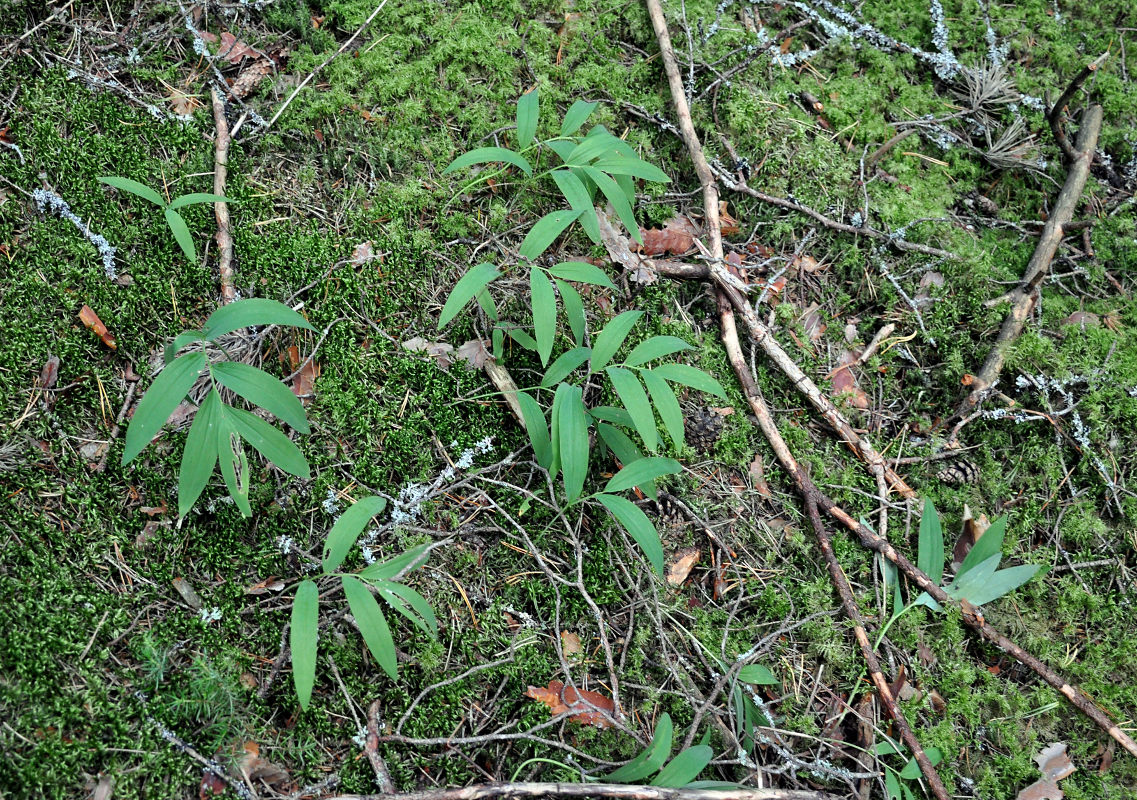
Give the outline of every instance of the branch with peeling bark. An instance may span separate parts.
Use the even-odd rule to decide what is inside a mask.
[[[230,221],[227,203],[217,201],[214,205],[217,224],[216,240],[219,252],[218,268],[221,291],[221,301],[223,305],[233,302],[236,298],[232,268],[234,244],[230,230]],[[227,176],[228,152],[231,138],[225,112],[225,102],[215,87],[212,91],[212,107],[216,130],[214,165],[214,177],[213,194],[224,197]]]

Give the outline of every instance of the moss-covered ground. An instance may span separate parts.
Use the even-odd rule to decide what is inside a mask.
[[[653,722],[666,710],[683,736],[726,663],[760,643],[759,661],[781,681],[762,690],[779,743],[757,746],[767,784],[827,789],[844,797],[858,785],[857,729],[848,701],[860,703],[864,670],[790,482],[754,426],[719,343],[713,300],[699,283],[659,283],[588,298],[590,326],[623,309],[646,310],[646,331],[681,336],[694,345],[691,362],[727,385],[734,411],[711,454],[676,453],[689,469],[670,486],[736,554],[717,581],[707,538],[697,527],[659,523],[667,555],[694,544],[704,558],[681,589],[647,579],[647,564],[600,513],[584,517],[583,586],[554,590],[510,520],[517,520],[552,565],[573,577],[565,529],[532,496],[545,484],[534,474],[524,436],[481,372],[458,361],[447,368],[402,344],[417,336],[458,345],[486,331],[470,313],[440,334],[435,323],[449,290],[471,263],[490,259],[510,272],[524,231],[541,214],[561,206],[555,185],[516,173],[464,191],[470,171],[442,174],[449,161],[474,146],[508,142],[517,96],[539,87],[543,137],[576,98],[600,101],[592,121],[603,124],[671,176],[672,184],[641,184],[636,212],[645,228],[698,209],[698,184],[680,139],[651,120],[674,117],[653,31],[642,3],[624,0],[391,0],[348,49],[315,75],[268,130],[260,126],[373,12],[369,0],[208,3],[198,31],[225,32],[287,58],[230,120],[246,117],[231,149],[227,193],[240,293],[298,303],[321,336],[284,332],[270,338],[263,365],[282,377],[293,344],[321,366],[299,444],[313,468],[310,482],[254,463],[251,519],[228,503],[218,475],[185,519],[177,520],[176,482],[185,429],[168,431],[127,468],[111,431],[129,388],[126,375],[151,382],[151,358],[178,332],[199,325],[219,303],[211,205],[186,208],[200,263],[187,263],[156,208],[95,181],[126,176],[175,195],[212,190],[214,124],[207,90],[215,66],[196,53],[183,8],[170,2],[61,5],[0,0],[0,797],[83,797],[113,777],[113,798],[191,797],[197,795],[203,767],[162,735],[163,727],[224,762],[247,741],[304,786],[336,774],[343,792],[373,792],[376,780],[359,738],[368,707],[380,701],[380,725],[388,736],[379,749],[399,789],[537,777],[579,781],[581,768],[600,775],[650,739]],[[960,434],[979,479],[962,486],[936,476],[944,461],[906,462],[901,472],[937,504],[952,546],[966,507],[990,518],[1008,514],[1006,560],[1051,568],[1011,596],[984,608],[987,619],[1095,698],[1131,732],[1137,710],[1137,97],[1124,48],[1132,49],[1137,11],[1117,1],[989,5],[990,28],[1019,92],[1029,99],[993,111],[992,131],[1018,116],[1039,169],[1003,169],[928,126],[891,149],[861,180],[863,161],[908,122],[960,111],[959,79],[937,75],[927,58],[877,45],[865,34],[835,39],[833,5],[700,1],[664,4],[708,155],[733,168],[724,138],[750,165],[750,185],[959,255],[940,262],[825,229],[808,218],[726,191],[730,214],[741,223],[730,240],[751,264],[758,243],[783,261],[799,248],[823,267],[791,270],[776,313],[778,337],[806,372],[824,381],[849,340],[865,343],[887,322],[896,331],[858,373],[868,410],[847,406],[851,419],[890,457],[934,455],[946,431],[935,426],[964,397],[967,375],[979,370],[1008,306],[987,304],[1020,278],[1065,172],[1036,99],[1056,98],[1081,66],[1109,48],[1114,54],[1073,103],[1089,94],[1106,112],[1098,159],[1075,219],[1093,221],[1087,237],[1069,236],[999,387],[1027,412],[973,419]],[[1137,763],[1032,674],[971,636],[956,613],[908,612],[890,629],[880,654],[916,690],[904,706],[924,745],[944,752],[940,773],[956,797],[1008,799],[1039,776],[1031,757],[1050,742],[1066,742],[1077,771],[1061,783],[1068,799],[1123,797],[1137,785]],[[453,536],[409,582],[429,599],[440,618],[435,641],[392,615],[401,679],[389,680],[367,653],[356,630],[331,606],[322,635],[315,696],[301,713],[286,660],[278,667],[292,589],[348,499],[432,482],[463,451],[492,435],[483,478],[435,493],[420,518],[383,535],[381,556]],[[775,368],[756,358],[756,377],[797,457],[853,516],[877,513],[876,485]],[[530,738],[495,736],[523,732],[550,719],[528,687],[567,677],[608,694],[611,680],[600,649],[600,618],[612,640],[627,730],[601,730],[572,721]],[[886,37],[935,54],[936,17],[925,0],[868,0],[857,15]],[[985,2],[943,2],[949,47],[965,66],[989,57]],[[888,608],[871,554],[837,535],[837,553],[875,629]],[[47,188],[116,248],[117,283],[82,232],[28,194]],[[721,758],[702,776],[753,779],[705,712],[696,731]],[[915,554],[918,508],[890,511],[890,537]],[[565,258],[604,257],[576,228],[554,247]],[[94,310],[118,341],[110,351],[77,317],[81,305]],[[875,707],[857,705],[876,740],[893,732]],[[975,118],[942,124],[982,150]],[[535,383],[532,359],[507,359],[521,385]],[[570,630],[584,652],[563,658],[555,644]],[[58,382],[40,391],[40,369],[59,357]],[[721,694],[709,712],[735,725],[735,711]],[[752,461],[764,458],[768,495],[755,489]],[[175,589],[175,579],[194,587],[198,610]],[[806,91],[824,104],[820,115],[801,104]],[[279,577],[284,592],[248,593]],[[995,214],[974,211],[976,197],[995,203]],[[690,395],[686,410],[722,402]]]

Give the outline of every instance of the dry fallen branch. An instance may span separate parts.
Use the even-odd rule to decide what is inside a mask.
[[[1002,369],[1008,349],[1021,333],[1038,287],[1047,274],[1052,260],[1071,220],[1086,183],[1102,124],[1103,115],[1101,106],[1093,105],[1084,113],[1076,144],[1076,151],[1069,172],[1020,284],[1009,296],[1012,307],[1004,321],[995,343],[983,366],[972,382],[970,393],[956,412],[956,416],[964,416],[984,398],[997,379]]]
[[[331,800],[507,800],[511,798],[610,798],[614,800],[835,800],[834,795],[810,791],[771,789],[735,789],[721,790],[681,789],[647,786],[593,783],[495,783],[455,789],[439,789],[396,794],[338,795]]]
[[[216,235],[219,252],[218,267],[221,291],[221,301],[223,305],[233,302],[236,298],[232,268],[234,242],[230,230],[230,221],[227,203],[217,201],[214,205],[218,229]],[[215,87],[212,91],[212,107],[216,130],[215,153],[214,161],[215,165],[213,193],[219,196],[224,196],[227,177],[227,166],[230,135],[225,112],[225,103]]]
[[[1068,162],[1075,162],[1079,156],[1084,150],[1079,146],[1071,147],[1062,123],[1062,116],[1065,108],[1074,95],[1091,75],[1104,64],[1109,55],[1107,51],[1085,66],[1073,80],[1056,102],[1047,115],[1047,119],[1057,144],[1063,152]]]

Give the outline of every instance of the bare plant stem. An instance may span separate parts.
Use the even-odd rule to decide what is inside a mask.
[[[833,795],[810,791],[771,789],[682,789],[648,786],[594,783],[493,783],[462,788],[429,790],[396,794],[338,795],[333,800],[509,800],[513,798],[610,798],[614,800],[835,800]]]
[[[214,202],[217,227],[216,240],[219,252],[218,268],[221,292],[221,301],[223,305],[233,302],[236,298],[232,268],[234,243],[230,230],[230,218],[226,202]],[[227,167],[230,136],[227,120],[225,116],[225,101],[214,87],[212,91],[212,107],[216,130],[213,193],[224,197],[227,178]]]

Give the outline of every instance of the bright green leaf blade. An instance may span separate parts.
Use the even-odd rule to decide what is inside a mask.
[[[176,241],[189,262],[194,265],[197,261],[196,251],[191,234],[183,218],[175,211],[168,208],[164,210],[165,219]]]
[[[537,347],[536,340],[525,331],[519,328],[512,328],[508,330],[508,336],[523,348],[536,353]]]
[[[590,366],[591,372],[599,372],[605,368],[622,345],[633,327],[643,315],[643,311],[634,310],[624,312],[612,319],[596,337],[593,346],[593,354]]]
[[[416,569],[423,564],[418,563],[428,551],[431,546],[427,543],[410,549],[388,560],[372,564],[358,573],[359,577],[367,581],[394,580],[404,573]]]
[[[550,388],[558,383],[588,360],[592,351],[586,347],[578,347],[565,352],[561,355],[550,365],[543,378],[540,385],[544,388]]]
[[[557,278],[565,280],[599,286],[610,289],[616,288],[604,271],[594,265],[584,262],[562,262],[549,269],[550,274]]]
[[[426,599],[413,589],[400,583],[390,582],[384,582],[376,586],[384,598],[390,602],[390,596],[397,597],[414,611],[414,615],[401,609],[395,603],[391,604],[412,622],[426,633],[432,636],[437,636],[438,628],[436,616]]]
[[[519,251],[521,256],[530,260],[535,260],[552,244],[555,239],[581,215],[581,211],[576,209],[554,211],[545,215],[533,225],[520,246]]]
[[[673,739],[673,724],[668,713],[663,713],[657,722],[652,739],[647,748],[631,761],[618,769],[603,777],[605,781],[616,783],[638,783],[661,768],[670,752]]]
[[[900,778],[907,780],[915,780],[921,777],[921,771],[920,766],[915,758],[911,758],[900,772]],[[932,747],[925,749],[925,754],[933,767],[942,761],[943,756],[942,752],[939,748]]]
[[[542,270],[534,266],[530,271],[531,305],[535,337],[537,344],[537,351],[543,366],[547,364],[555,341],[557,307],[556,294],[551,280]]]
[[[888,800],[902,800],[899,780],[895,773],[891,770],[885,770],[885,781]]]
[[[349,575],[341,577],[344,593],[364,641],[376,661],[392,680],[397,680],[397,660],[395,646],[387,623],[377,602],[366,585],[354,577]]]
[[[644,457],[630,437],[618,428],[602,422],[597,424],[597,432],[601,439],[625,468]]]
[[[555,283],[560,294],[565,311],[566,318],[575,343],[579,346],[583,340],[585,328],[585,317],[583,303],[579,293],[572,285],[560,279],[556,279]]]
[[[125,447],[121,464],[126,465],[135,458],[157,434],[178,405],[184,398],[206,365],[205,353],[195,352],[183,356],[175,360],[161,372],[138,404],[125,436]]]
[[[596,126],[589,133],[582,142],[573,149],[566,159],[566,165],[585,168],[589,163],[602,156],[617,151],[619,140],[600,126]]]
[[[1005,596],[1030,580],[1038,573],[1040,565],[1027,564],[996,571],[979,586],[964,588],[960,587],[961,596],[969,601],[972,605],[979,606],[992,602]],[[961,581],[967,580],[963,577]]]
[[[180,469],[178,489],[179,517],[185,516],[203,491],[216,466],[218,457],[216,424],[221,401],[216,389],[212,389],[207,395],[196,412],[186,440]]]
[[[534,455],[539,465],[544,469],[551,470],[553,457],[548,426],[543,411],[537,401],[525,392],[517,392],[516,397],[521,410],[527,434],[534,451]]]
[[[640,376],[646,387],[656,410],[663,422],[668,434],[677,450],[682,450],[685,445],[685,435],[683,415],[675,393],[667,383],[650,370],[641,370]]]
[[[149,201],[160,207],[166,207],[165,199],[156,191],[142,183],[126,178],[115,176],[97,177],[98,182],[129,192]]]
[[[635,186],[634,181],[630,176],[624,175],[614,175],[614,180],[624,194],[629,204],[634,206],[635,200]]]
[[[919,528],[918,551],[918,567],[930,577],[934,583],[939,584],[942,578],[944,565],[944,549],[942,529],[939,517],[931,500],[926,497]]]
[[[318,590],[314,581],[304,580],[298,586],[292,608],[290,630],[290,649],[294,683],[301,707],[306,710],[309,705],[315,678],[318,630]]]
[[[769,668],[761,665],[753,664],[742,667],[738,673],[738,680],[748,684],[763,685],[778,685],[780,682]]]
[[[553,139],[545,142],[560,158],[562,162],[566,162],[568,158],[576,148],[577,143],[571,140],[565,139]]]
[[[633,503],[625,498],[617,495],[598,494],[595,499],[606,507],[638,544],[659,576],[663,577],[664,563],[664,555],[659,535],[645,513]]]
[[[532,143],[537,129],[539,113],[539,105],[538,90],[534,88],[520,97],[517,103],[516,116],[518,147],[522,149],[526,148]]]
[[[669,176],[661,169],[651,164],[637,158],[631,158],[621,155],[607,157],[593,162],[593,167],[611,175],[623,175],[663,183],[670,182]]]
[[[874,754],[878,756],[883,756],[895,754],[902,752],[902,748],[898,748],[897,745],[889,741],[881,741],[876,744],[873,749]]]
[[[628,366],[637,366],[652,360],[670,355],[684,350],[691,349],[691,345],[678,337],[670,336],[654,336],[638,344],[624,360],[624,364]]]
[[[445,174],[472,165],[491,162],[505,162],[516,166],[528,175],[532,175],[533,169],[527,160],[519,154],[509,149],[497,147],[486,147],[472,150],[456,158],[442,173]]]
[[[634,430],[635,426],[634,422],[631,416],[625,409],[611,406],[598,406],[589,410],[589,414],[595,419],[609,422],[613,424],[622,426],[630,430]]]
[[[674,788],[681,788],[695,779],[710,762],[713,757],[713,749],[707,745],[696,745],[680,753],[660,771],[650,785]]]
[[[660,377],[670,382],[678,383],[721,398],[726,399],[726,393],[720,383],[705,372],[689,365],[674,363],[658,365],[652,371]]]
[[[249,494],[249,471],[247,458],[234,422],[235,410],[220,404],[218,411],[217,438],[218,458],[222,475],[230,495],[244,516],[251,516],[251,509],[248,498]]]
[[[567,169],[553,171],[551,175],[572,209],[580,212],[579,220],[586,233],[595,244],[601,242],[599,224],[591,198],[586,188],[577,176]]]
[[[564,116],[561,127],[561,136],[566,137],[576,133],[592,113],[599,104],[595,102],[587,102],[583,100],[576,100],[570,107]]]
[[[213,341],[226,334],[249,326],[276,325],[299,327],[314,331],[313,326],[301,315],[282,303],[266,298],[247,298],[220,307],[211,314],[201,331],[204,338]]]
[[[557,410],[558,438],[558,448],[567,500],[570,504],[580,497],[588,471],[589,447],[589,436],[588,431],[589,417],[583,402],[581,388],[562,383],[558,386],[556,394],[560,399]]]
[[[1007,520],[1005,515],[995,520],[979,538],[965,557],[958,570],[957,577],[961,576],[993,555],[1000,554],[1006,530]]]
[[[488,290],[484,287],[475,294],[475,299],[486,315],[492,322],[497,322],[499,318],[499,314],[496,303]],[[495,333],[499,330],[495,328]]]
[[[241,362],[231,361],[217,363],[211,367],[211,372],[215,379],[224,386],[251,403],[265,409],[301,433],[310,433],[303,406],[296,396],[280,381],[261,370]]]
[[[651,482],[665,475],[675,474],[682,471],[682,466],[672,458],[649,457],[639,459],[625,466],[609,480],[603,491],[608,494],[622,491]]]
[[[606,371],[613,386],[630,415],[646,449],[654,452],[658,447],[658,433],[654,413],[646,393],[635,374],[623,367],[608,367]]]
[[[583,171],[593,181],[615,210],[622,223],[635,241],[643,246],[643,239],[630,202],[622,188],[608,175],[593,167],[582,167]]]
[[[175,198],[167,207],[168,209],[175,210],[189,205],[201,203],[215,203],[220,202],[231,203],[235,203],[236,201],[221,195],[209,193],[189,193]]]
[[[438,325],[439,330],[450,322],[462,308],[491,282],[501,275],[495,265],[483,262],[468,270],[457,282],[451,292],[442,310]]]
[[[339,516],[328,535],[323,552],[322,563],[324,571],[330,573],[338,570],[354,543],[373,517],[382,512],[386,505],[386,500],[380,497],[369,496],[361,499],[351,505]]]
[[[303,479],[310,478],[310,469],[307,460],[295,443],[279,430],[266,421],[242,409],[229,408],[228,412],[236,430],[247,441],[270,462],[280,469]]]
[[[199,331],[187,331],[178,335],[164,350],[164,362],[167,366],[172,362],[179,351],[190,343],[204,340]]]

